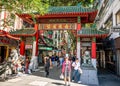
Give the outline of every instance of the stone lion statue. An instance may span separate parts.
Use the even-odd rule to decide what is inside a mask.
[[[83,57],[83,65],[90,65],[91,63],[90,51],[86,50]]]

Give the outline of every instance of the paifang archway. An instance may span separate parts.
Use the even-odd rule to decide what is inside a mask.
[[[92,53],[91,55],[92,59],[96,61],[96,41],[95,43],[96,38],[103,38],[107,36],[107,33],[101,32],[97,30],[86,29],[82,28],[81,24],[89,23],[93,23],[93,21],[94,21],[97,14],[97,10],[95,9],[88,8],[84,8],[80,6],[63,6],[59,7],[52,7],[48,9],[48,13],[44,15],[41,15],[37,13],[35,13],[34,20],[35,18],[36,22],[35,24],[34,21],[31,15],[27,13],[20,14],[16,14],[25,21],[29,23],[30,24],[34,24],[34,26],[35,34],[32,35],[34,35],[36,39],[34,40],[36,41],[35,46],[36,46],[35,51],[36,49],[35,55],[39,54],[38,53],[38,36],[42,33],[38,33],[42,30],[69,30],[73,32],[71,33],[73,33],[75,37],[76,35],[77,43],[77,58],[81,59],[80,58],[81,54],[80,50],[81,52],[81,44],[82,40],[85,40],[82,38],[89,38],[91,42],[91,49]],[[31,35],[23,34],[25,35],[21,34],[12,34],[15,36],[29,36]],[[22,40],[21,48],[22,46],[22,44],[24,44]]]

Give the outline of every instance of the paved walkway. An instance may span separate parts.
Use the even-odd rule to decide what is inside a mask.
[[[10,79],[4,82],[0,82],[0,86],[64,86],[64,81],[59,79],[60,72],[61,70],[60,69],[56,67],[57,68],[50,69],[50,76],[46,78],[45,75],[44,68],[43,67],[39,67],[39,70],[35,72],[31,75],[24,74],[20,74],[22,75],[18,77],[14,77],[13,79]],[[89,86],[87,85],[86,85],[74,83],[71,82],[71,86]]]
[[[104,70],[100,70],[100,72],[98,72],[99,86],[120,86],[120,77],[117,76],[109,72]]]
[[[56,67],[52,69],[50,69],[50,76],[46,78],[45,75],[44,69],[42,65],[40,68],[39,66],[39,70],[35,72],[31,75],[23,74],[20,75],[22,76],[14,77],[11,79],[9,79],[4,82],[0,81],[0,86],[64,86],[64,81],[59,79],[60,71],[61,71],[60,69]],[[118,77],[112,74],[107,72],[102,72],[104,73],[98,73],[99,82],[100,86],[120,86],[120,77]],[[74,83],[71,82],[71,86],[94,86],[92,85],[86,85]]]

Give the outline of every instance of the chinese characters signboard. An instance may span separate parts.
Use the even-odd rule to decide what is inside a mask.
[[[32,49],[32,45],[25,45],[25,49]]]
[[[39,25],[39,29],[50,30],[59,30],[57,29],[62,30],[76,29],[76,23],[57,23],[55,24],[41,24]]]
[[[76,23],[77,22],[77,18],[58,18],[56,19],[50,18],[48,19],[41,19],[37,21],[40,23]]]

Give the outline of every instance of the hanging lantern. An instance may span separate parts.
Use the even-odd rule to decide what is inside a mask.
[[[77,30],[81,30],[81,24],[79,22],[77,25]]]
[[[96,58],[96,42],[92,42],[92,58]]]
[[[81,18],[82,17],[78,16],[77,21],[77,30],[80,30],[81,28]]]

